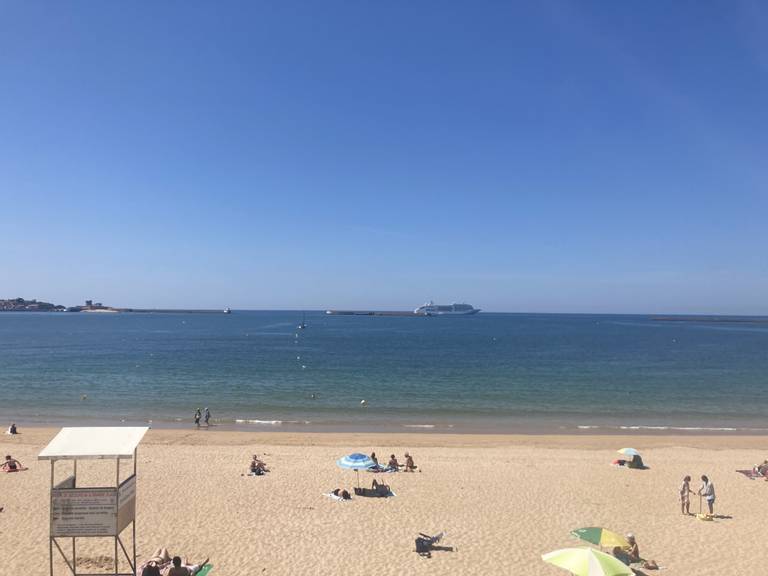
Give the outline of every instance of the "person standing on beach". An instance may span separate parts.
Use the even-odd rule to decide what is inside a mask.
[[[679,490],[681,502],[681,512],[685,515],[690,515],[690,496],[693,492],[690,488],[691,477],[687,475],[684,478]]]
[[[715,490],[714,485],[709,479],[706,475],[702,475],[701,478],[702,484],[699,490],[698,489],[698,494],[706,499],[709,512],[709,515],[713,515],[713,507],[715,500]]]
[[[194,416],[194,421],[197,428],[201,427],[200,426],[201,413],[201,409],[197,407],[197,409]]]
[[[206,427],[209,427],[210,413],[209,409],[210,408],[206,407],[204,413],[204,420]]]

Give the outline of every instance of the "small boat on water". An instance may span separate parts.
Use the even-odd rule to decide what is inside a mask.
[[[231,310],[229,307],[226,307],[223,311],[224,314],[231,314],[232,311]]]
[[[305,313],[303,313],[302,316],[302,321],[297,325],[297,329],[301,330],[306,329],[307,325],[305,319]]]

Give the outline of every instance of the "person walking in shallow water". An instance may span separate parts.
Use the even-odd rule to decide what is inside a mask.
[[[690,496],[693,492],[690,488],[691,477],[687,475],[684,478],[679,490],[681,503],[681,512],[686,515],[690,515]]]
[[[204,422],[207,428],[208,426],[209,428],[210,413],[209,409],[210,408],[206,407],[204,413]]]
[[[194,416],[194,421],[197,428],[201,427],[200,426],[201,414],[201,410],[202,409],[198,408],[197,409]]]

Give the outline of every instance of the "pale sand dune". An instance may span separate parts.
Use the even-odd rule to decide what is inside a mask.
[[[765,437],[555,436],[482,436],[413,434],[363,435],[260,433],[151,430],[139,450],[138,521],[138,555],[144,559],[160,544],[195,561],[210,557],[217,576],[265,574],[483,574],[554,575],[566,573],[541,562],[540,554],[577,543],[567,535],[572,528],[595,525],[636,533],[643,555],[658,560],[665,576],[764,574],[762,536],[768,513],[768,483],[749,480],[733,472],[765,458]],[[31,469],[26,472],[0,476],[0,573],[33,576],[48,574],[48,507],[49,463],[36,461],[36,455],[57,430],[26,430],[18,437],[0,437],[0,451],[13,454]],[[321,494],[339,486],[352,488],[356,473],[336,468],[334,460],[347,452],[373,450],[382,458],[410,450],[423,473],[383,475],[398,496],[390,499],[363,499],[338,504]],[[716,512],[733,517],[708,523],[680,515],[676,490],[685,472],[697,479],[704,472],[714,480],[718,496]],[[420,558],[413,551],[417,532],[448,532],[443,545],[458,547],[456,552],[436,552],[431,559]],[[615,449],[627,445],[640,449],[651,470],[636,471],[610,467]],[[91,571],[112,559],[109,543],[82,545],[83,567]],[[81,465],[80,482],[113,480],[112,462]],[[253,452],[263,455],[273,472],[264,477],[241,477]],[[361,481],[369,483],[374,475],[361,472]],[[70,465],[62,464],[58,476],[64,478]]]

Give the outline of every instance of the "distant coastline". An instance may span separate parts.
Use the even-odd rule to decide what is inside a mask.
[[[43,311],[48,312],[62,312],[66,310],[66,307],[42,301],[32,300],[27,300],[23,298],[16,298],[12,299],[4,299],[0,300],[0,312],[6,311],[19,312],[39,312]]]
[[[87,299],[84,304],[70,307],[34,299],[30,300],[22,298],[14,298],[12,299],[0,299],[0,312],[64,312],[71,313],[75,312],[92,313],[160,313],[164,314],[175,313],[190,313],[213,314],[230,313],[229,309],[152,309],[124,308],[109,306]]]
[[[688,322],[711,323],[768,323],[768,317],[764,316],[729,316],[707,315],[666,315],[662,316],[650,316],[651,321],[666,322]]]

